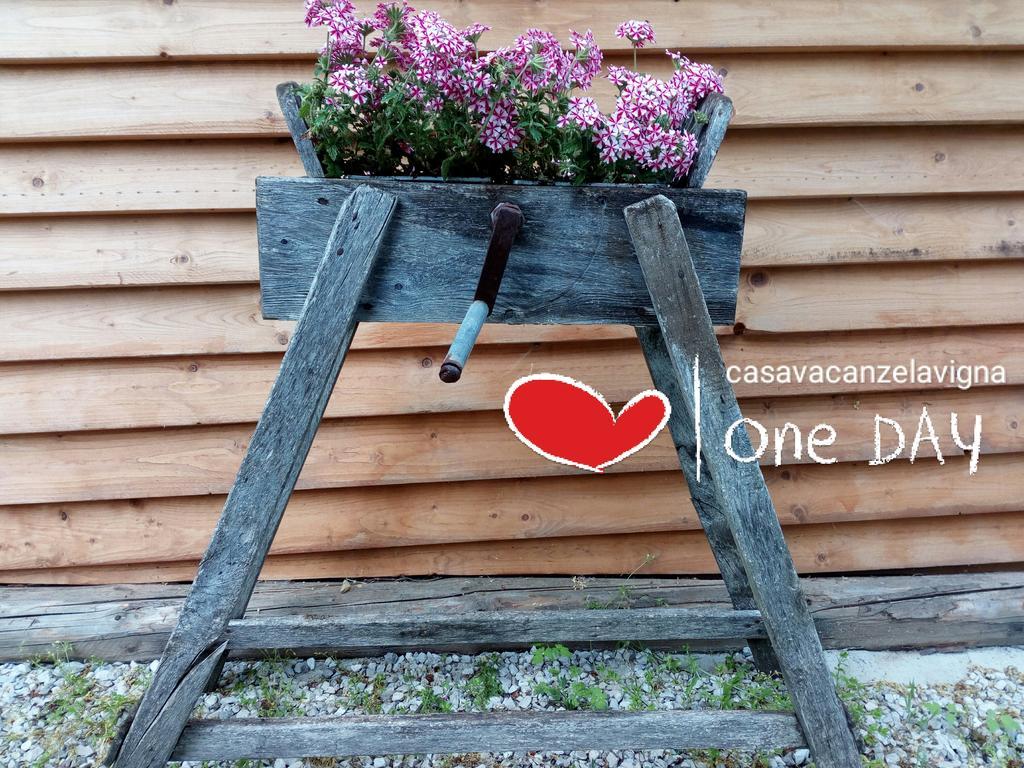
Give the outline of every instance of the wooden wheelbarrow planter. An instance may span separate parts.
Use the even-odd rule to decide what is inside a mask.
[[[721,747],[759,750],[808,744],[819,768],[852,768],[861,765],[854,738],[839,700],[759,467],[730,460],[719,439],[740,413],[720,355],[712,324],[733,322],[745,204],[743,191],[699,191],[733,112],[727,98],[711,96],[702,107],[711,120],[700,128],[700,152],[687,189],[635,186],[565,187],[324,179],[286,83],[278,92],[309,178],[259,178],[256,187],[264,316],[298,320],[298,325],[229,497],[151,685],[107,760],[120,768],[162,765],[168,761],[408,753]],[[241,619],[360,319],[385,322],[460,322],[472,300],[492,211],[500,201],[518,205],[526,217],[489,320],[504,323],[614,323],[635,325],[654,383],[672,402],[671,432],[691,494],[735,606],[735,611],[673,609],[504,612],[377,622],[307,618]],[[583,644],[603,640],[663,641],[736,637],[747,639],[760,669],[782,671],[796,713],[693,711],[623,712],[517,712],[188,722],[197,699],[215,681],[229,649],[355,646],[381,648],[399,636],[407,646],[410,638]],[[698,414],[710,439],[699,442],[692,426]],[[694,391],[694,365],[700,368],[701,397]],[[698,483],[696,451],[703,457]]]

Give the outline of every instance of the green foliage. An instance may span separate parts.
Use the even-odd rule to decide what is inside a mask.
[[[251,711],[258,717],[283,717],[299,715],[306,697],[287,670],[292,657],[274,652],[264,652],[262,661],[248,667],[231,685],[231,692],[237,696],[240,706]]]
[[[868,689],[864,684],[848,673],[846,666],[848,659],[848,653],[844,651],[840,654],[834,675],[838,695],[845,705],[855,725],[861,732],[864,745],[869,749],[878,745],[881,739],[889,736],[889,729],[879,723],[867,710],[864,703],[868,696]],[[870,760],[864,764],[872,768]]]
[[[474,674],[467,683],[467,690],[476,709],[484,709],[491,698],[501,695],[502,691],[497,665],[493,655],[484,657],[478,661]]]
[[[1022,727],[1019,717],[1019,712],[1017,717],[1005,710],[990,709],[986,714],[984,725],[984,732],[979,740],[983,751],[988,757],[990,764],[1002,766],[1004,768],[1019,768],[1022,764],[1021,759],[1024,755],[1019,752],[1015,746],[1015,740]]]
[[[568,93],[545,94],[524,98],[517,77],[509,78],[510,91],[517,94],[516,104],[523,136],[516,151],[496,154],[479,142],[478,118],[458,102],[445,102],[438,111],[428,110],[422,101],[407,98],[397,86],[385,93],[378,108],[369,112],[345,106],[347,99],[328,87],[326,79],[326,60],[319,60],[316,80],[300,88],[301,113],[307,122],[327,177],[370,175],[400,175],[454,177],[483,177],[503,184],[519,178],[551,182],[571,177],[574,183],[626,181],[639,182],[660,182],[662,175],[623,161],[612,164],[602,163],[592,139],[573,125],[559,127],[556,120],[568,110]],[[385,73],[380,67],[368,68],[371,81]],[[416,148],[412,155],[405,150],[409,145]]]
[[[380,714],[383,710],[383,702],[382,698],[383,692],[386,686],[386,681],[383,675],[378,674],[369,681],[369,685],[362,693],[359,699],[361,708],[368,714]]]
[[[632,589],[626,584],[621,584],[617,589],[614,597],[607,601],[600,601],[589,596],[585,603],[585,608],[592,610],[623,609],[628,609],[631,607],[635,597]]]
[[[722,678],[722,691],[716,704],[723,709],[746,709],[776,711],[793,710],[792,702],[782,678],[758,672],[752,673],[751,667],[734,655],[730,655],[720,664],[716,666],[715,673]]]
[[[608,699],[604,691],[597,685],[588,684],[581,680],[570,680],[566,675],[559,675],[554,683],[538,683],[534,690],[536,694],[546,696],[555,706],[561,706],[568,710],[603,710],[608,708]]]
[[[538,646],[533,649],[531,660],[534,665],[540,666],[546,663],[555,662],[563,658],[571,658],[571,651],[563,645],[558,644],[551,646]]]
[[[432,687],[428,685],[423,688],[419,693],[420,699],[420,704],[417,712],[422,714],[437,713],[445,713],[453,711],[450,703],[434,691]]]
[[[80,742],[90,745],[96,755],[101,755],[115,736],[120,716],[136,703],[150,678],[149,669],[137,666],[126,678],[127,693],[119,693],[99,684],[91,672],[99,661],[93,660],[80,665],[71,661],[72,646],[68,643],[56,644],[47,656],[33,659],[32,664],[38,669],[52,664],[52,672],[58,679],[44,707],[42,718],[45,726],[30,732],[30,738],[43,747],[43,753],[31,764],[32,768],[40,768],[66,762],[64,756],[69,746]]]
[[[534,665],[541,666],[548,664],[554,665],[555,673],[551,681],[538,683],[534,688],[534,693],[546,697],[555,705],[570,710],[603,710],[608,708],[607,694],[575,665],[570,666],[566,669],[561,662],[572,657],[571,651],[563,645],[556,645],[550,646],[538,646],[534,648],[531,659]],[[618,675],[603,665],[595,674],[600,679],[603,673],[609,679],[618,679]]]
[[[626,696],[627,709],[634,711],[651,710],[655,709],[653,701],[648,700],[648,695],[640,682],[634,680],[627,683],[623,686],[623,690]]]

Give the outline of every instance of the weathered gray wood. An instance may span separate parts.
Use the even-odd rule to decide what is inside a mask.
[[[728,378],[708,312],[702,297],[687,242],[671,199],[659,195],[626,208],[625,215],[638,259],[644,274],[682,396],[671,403],[691,424],[699,411],[704,437],[699,455],[703,463],[701,482],[710,484],[734,539],[735,545],[805,734],[819,768],[855,768],[860,765],[859,754],[843,708],[836,693],[792,560],[758,464],[736,462],[725,453],[723,442],[727,427],[740,418],[738,403]],[[734,432],[737,455],[748,456],[752,453],[744,428]],[[698,411],[692,369],[695,358],[699,361],[701,392]]]
[[[692,421],[682,409],[673,408],[668,425],[691,498],[735,608],[739,610],[753,610],[756,605],[732,535],[712,484],[708,482],[698,483],[696,477],[696,440]],[[676,381],[677,377],[660,329],[655,328],[635,328],[655,387],[675,403],[685,396]],[[778,663],[769,643],[751,637],[749,645],[756,665],[764,673],[778,670]]]
[[[758,751],[803,745],[804,741],[794,717],[789,713],[700,710],[673,710],[638,712],[615,711],[589,712],[503,712],[415,715],[225,720],[197,720],[190,722],[173,757],[177,760],[301,757],[363,755],[532,751],[536,750],[691,749],[714,747]]]
[[[692,422],[687,422],[681,413],[677,411],[672,414],[668,425],[687,484],[691,491],[691,498],[735,608],[739,610],[749,610],[756,607],[733,537],[710,484],[696,482],[696,441]],[[706,122],[697,122],[694,112],[688,119],[686,129],[694,133],[698,141],[698,159],[683,186],[700,189],[722,141],[732,113],[731,100],[713,92],[705,97],[698,109],[707,118]],[[659,326],[635,328],[654,386],[674,402],[683,397]],[[769,643],[751,638],[750,646],[755,664],[762,672],[778,671],[778,663]],[[707,164],[698,172],[702,162]]]
[[[308,126],[302,118],[299,111],[299,100],[296,91],[299,86],[294,81],[278,84],[276,91],[282,113],[307,176],[313,178],[323,178],[325,174],[314,147],[308,133]]]
[[[941,650],[1024,644],[1024,572],[966,574],[923,574],[908,576],[814,577],[800,580],[824,647],[878,650],[915,649]],[[344,592],[337,582],[259,582],[249,603],[246,617],[313,615],[344,617],[464,615],[499,610],[576,610],[595,605],[622,608],[627,615],[637,608],[729,608],[730,598],[722,581],[715,579],[671,578],[587,579],[579,590],[565,577],[460,577],[454,578],[358,582]],[[69,643],[72,658],[147,661],[160,656],[189,585],[135,585],[55,587],[0,587],[0,661],[16,661],[46,655],[58,644]],[[375,655],[388,651],[431,650],[463,653],[530,646],[513,638],[508,644],[407,642],[382,648],[329,649],[339,655]],[[736,650],[744,644],[736,641],[651,642],[651,647],[702,650]],[[257,653],[243,651],[230,654],[237,657],[260,657]]]
[[[694,189],[702,187],[711,169],[725,135],[729,123],[734,112],[732,100],[722,94],[710,93],[704,99],[698,109],[707,117],[707,123],[703,125],[698,135],[698,153],[687,176],[685,186]]]
[[[511,642],[528,644],[632,641],[699,640],[765,636],[758,612],[699,608],[695,609],[641,608],[634,610],[601,609],[493,611],[453,616],[391,613],[377,616],[249,618],[231,621],[225,636],[231,649],[283,649],[288,648],[339,649],[357,653],[359,649],[402,646],[412,643],[433,645],[478,643],[484,645],[507,645]]]
[[[729,324],[734,321],[746,193],[735,191],[703,191],[627,185],[573,187],[438,183],[419,181],[282,178],[261,178],[257,180],[257,209],[262,307],[265,318],[294,319],[299,313],[339,204],[358,184],[369,184],[392,193],[402,201],[359,309],[359,320],[406,322],[461,322],[473,296],[490,230],[490,211],[502,200],[520,205],[526,219],[508,263],[490,323],[618,323],[642,326],[656,324],[647,292],[619,210],[663,190],[679,207],[681,221],[693,246],[705,298],[716,323]]]
[[[152,683],[143,698],[116,763],[121,768],[133,768],[141,763],[134,757],[141,740],[197,658],[218,640],[229,620],[242,615],[310,447],[356,327],[354,313],[397,201],[391,195],[369,187],[356,189],[340,210],[297,328],[207,550]],[[175,742],[164,744],[163,759],[165,763]]]
[[[182,730],[182,723],[186,722],[194,708],[197,700],[225,656],[227,643],[222,643],[200,657],[185,674],[149,727],[140,737],[139,743],[130,757],[130,764],[142,768],[162,768],[168,760],[168,744],[172,748],[177,742]],[[103,764],[110,764],[116,757],[122,745],[115,742]]]

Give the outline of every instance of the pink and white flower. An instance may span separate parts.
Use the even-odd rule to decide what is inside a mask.
[[[601,122],[603,116],[597,102],[589,97],[574,97],[569,100],[569,107],[565,114],[559,117],[557,123],[558,127],[564,127],[572,125],[582,129],[592,129]]]
[[[655,43],[655,34],[652,26],[649,21],[632,20],[628,20],[619,25],[615,33],[617,37],[624,39],[628,39],[635,48],[639,49],[644,47],[649,43]]]
[[[686,175],[697,152],[695,137],[682,129],[695,108],[709,93],[722,92],[722,81],[714,68],[669,51],[675,71],[666,81],[638,71],[636,51],[655,42],[655,32],[648,21],[623,21],[614,34],[629,41],[634,50],[634,69],[609,65],[605,76],[619,91],[613,108],[607,113],[586,93],[602,70],[604,56],[591,31],[570,31],[566,48],[549,32],[530,28],[508,46],[486,54],[477,52],[480,39],[490,28],[477,22],[459,30],[434,11],[413,9],[406,0],[383,1],[369,18],[357,18],[352,0],[305,0],[306,24],[327,31],[326,91],[320,106],[339,112],[330,122],[332,132],[347,125],[347,144],[341,151],[364,173],[367,160],[389,145],[404,172],[452,153],[451,147],[465,147],[467,135],[494,154],[511,154],[507,167],[514,170],[526,134],[531,134],[529,168],[544,167],[543,173],[569,177],[580,172],[591,178],[670,180]],[[386,113],[404,128],[381,130],[382,142],[359,149],[359,131],[373,132]],[[557,131],[582,130],[585,138],[559,143]],[[471,164],[474,151],[463,150],[458,162]],[[560,156],[543,158],[545,145],[550,143]],[[605,168],[594,167],[594,149]]]
[[[332,70],[328,78],[328,83],[335,91],[349,97],[355,105],[361,106],[368,103],[373,92],[373,88],[367,76],[366,70],[362,67],[354,65],[341,65]]]
[[[502,101],[495,104],[491,112],[484,120],[480,137],[481,143],[496,153],[504,153],[514,150],[522,140],[523,133],[517,124],[518,115],[513,104],[506,101]]]

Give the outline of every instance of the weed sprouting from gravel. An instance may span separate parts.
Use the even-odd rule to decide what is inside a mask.
[[[576,651],[553,644],[522,653],[490,653],[477,656],[413,653],[368,659],[297,659],[272,655],[256,662],[227,662],[218,690],[203,695],[195,714],[204,718],[319,716],[359,714],[431,714],[474,711],[539,710],[792,709],[783,681],[756,671],[745,655],[711,657],[647,650],[625,645],[613,651]],[[975,669],[952,687],[862,682],[850,673],[843,657],[836,672],[837,686],[864,743],[864,765],[870,768],[982,768],[1023,768],[1024,742],[1024,676],[1013,667],[1003,671]],[[151,673],[145,665],[70,661],[68,649],[58,649],[52,656],[30,664],[0,664],[0,765],[36,768],[82,768],[94,766],[103,755],[122,712],[135,703]],[[668,750],[597,752],[355,758],[329,757],[275,764],[248,760],[233,768],[299,768],[381,768],[386,765],[416,768],[577,766],[583,768],[685,767],[692,768],[779,768],[810,765],[807,749],[755,755],[715,750],[676,752]],[[209,768],[230,768],[227,764],[209,763]]]

